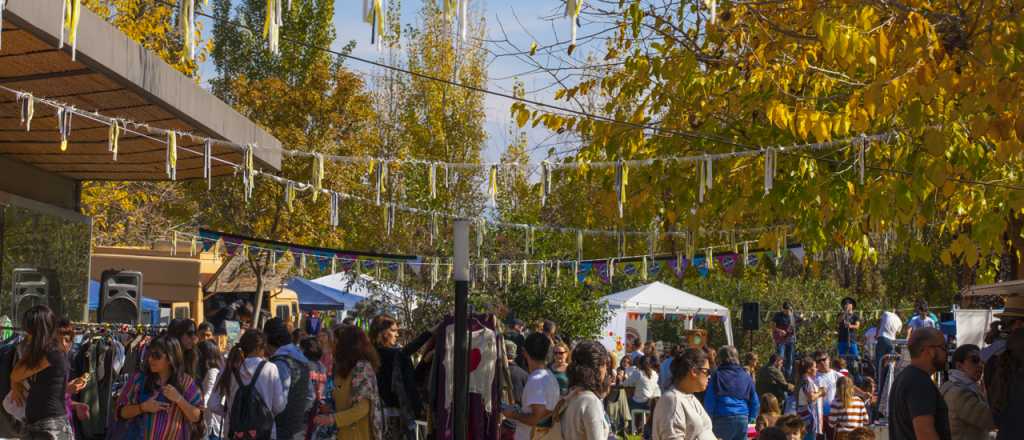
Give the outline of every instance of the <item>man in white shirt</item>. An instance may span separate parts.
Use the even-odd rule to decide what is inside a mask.
[[[817,386],[823,389],[825,393],[824,398],[825,405],[823,409],[826,417],[830,412],[831,402],[835,399],[837,388],[837,383],[840,377],[842,377],[840,373],[831,368],[830,358],[828,354],[822,351],[816,351],[813,355],[816,365],[817,372],[815,376],[815,382]]]
[[[560,399],[560,391],[558,383],[551,371],[546,368],[545,361],[551,346],[551,339],[541,333],[534,333],[525,339],[524,352],[530,373],[522,395],[522,409],[506,408],[502,414],[507,418],[515,421],[515,440],[530,440],[532,429],[548,419]]]
[[[878,332],[876,341],[874,362],[875,360],[876,382],[880,391],[882,387],[882,361],[884,357],[894,351],[894,342],[903,326],[902,319],[893,311],[884,311],[881,316],[878,326]]]

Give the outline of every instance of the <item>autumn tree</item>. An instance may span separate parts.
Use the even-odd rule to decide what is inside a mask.
[[[1016,277],[1024,270],[1021,262],[1024,191],[1014,183],[1021,174],[1021,67],[1024,38],[1019,17],[1013,8],[997,2],[914,1],[818,2],[720,2],[713,18],[704,1],[643,3],[629,0],[616,6],[606,2],[588,12],[616,22],[615,35],[607,40],[600,74],[557,92],[556,97],[571,107],[581,95],[597,99],[599,115],[620,122],[610,122],[517,104],[512,110],[520,120],[576,133],[585,143],[575,160],[583,162],[718,153],[850,139],[841,146],[812,150],[778,150],[772,189],[764,191],[765,159],[763,155],[714,161],[714,184],[702,204],[698,199],[698,162],[665,162],[630,170],[627,214],[620,227],[641,228],[653,219],[663,231],[792,224],[793,237],[815,253],[838,247],[850,249],[854,261],[876,261],[883,237],[893,238],[912,259],[982,270],[989,279],[1005,253]],[[604,181],[600,195],[615,193],[608,170],[558,173],[563,182]],[[610,202],[578,210],[578,218],[608,212]],[[890,137],[866,144],[861,162],[859,137],[890,133]],[[947,238],[923,242],[921,234]]]

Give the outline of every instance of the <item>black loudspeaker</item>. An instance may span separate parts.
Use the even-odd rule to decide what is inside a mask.
[[[743,303],[742,308],[742,315],[741,317],[743,330],[750,331],[757,331],[760,327],[760,305],[756,301],[751,303]]]
[[[142,296],[143,282],[142,272],[133,271],[107,270],[102,273],[101,278],[100,305],[97,317],[99,322],[134,324],[141,323],[141,309],[140,304]]]
[[[20,325],[20,319],[25,311],[36,305],[47,305],[54,309],[56,313],[60,314],[59,306],[60,302],[59,297],[58,279],[54,271],[46,269],[24,268],[15,268],[13,272],[12,294],[13,318],[15,325]]]

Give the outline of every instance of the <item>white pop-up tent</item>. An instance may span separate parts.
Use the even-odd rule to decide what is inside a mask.
[[[691,329],[694,321],[693,317],[698,315],[719,317],[724,326],[728,344],[733,345],[733,337],[729,309],[723,306],[659,282],[652,283],[603,297],[601,301],[605,302],[612,311],[612,318],[606,326],[602,335],[602,342],[610,352],[621,351],[628,329],[632,323],[633,328],[642,327],[645,333],[646,323],[628,319],[629,314],[648,314],[681,315],[686,316],[686,328]]]

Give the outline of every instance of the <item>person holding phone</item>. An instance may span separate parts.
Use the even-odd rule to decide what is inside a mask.
[[[189,440],[192,424],[198,423],[201,418],[202,395],[194,380],[185,372],[182,351],[178,338],[163,336],[155,339],[147,346],[142,369],[133,376],[120,392],[116,406],[116,418],[120,424],[115,431],[118,435],[109,438],[138,438],[168,440]]]

